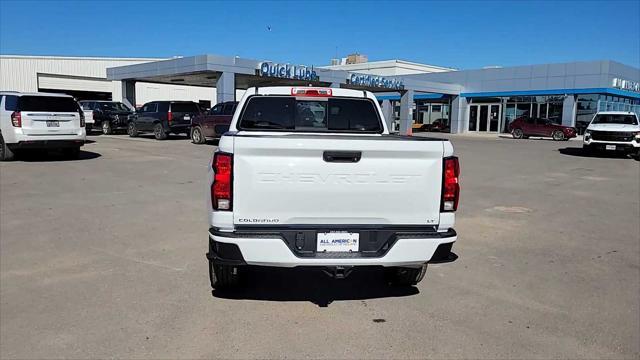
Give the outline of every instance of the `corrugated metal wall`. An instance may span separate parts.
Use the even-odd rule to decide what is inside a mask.
[[[49,80],[48,87],[52,78],[58,78],[57,86],[64,86],[63,77],[69,77],[68,88],[60,88],[60,90],[77,90],[82,81],[86,81],[82,88],[89,88],[98,81],[106,81],[106,68],[155,61],[159,59],[111,58],[60,57],[50,56],[24,56],[0,55],[0,90],[10,91],[37,92],[39,87],[39,74],[44,81]],[[139,106],[147,101],[172,99],[177,100],[190,100],[194,101],[207,100],[214,104],[216,99],[216,88],[207,88],[178,85],[142,83],[136,83],[136,101]],[[121,82],[112,80],[110,90],[113,100],[122,100]],[[95,91],[104,91],[106,85],[102,84]]]

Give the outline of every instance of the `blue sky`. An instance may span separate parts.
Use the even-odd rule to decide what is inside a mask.
[[[494,65],[504,66],[556,62],[611,59],[640,68],[640,0],[623,1],[451,2],[295,2],[119,1],[46,1],[40,2],[0,0],[0,54],[15,54],[155,57],[186,56],[206,53],[314,65],[328,64],[330,58],[356,52],[367,54],[370,60],[399,59],[466,69]]]

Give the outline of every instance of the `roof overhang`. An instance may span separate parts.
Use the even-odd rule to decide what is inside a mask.
[[[242,89],[254,86],[262,86],[285,85],[298,86],[302,85],[329,86],[340,83],[340,87],[367,90],[375,92],[399,91],[395,89],[391,89],[383,87],[354,85],[350,84],[351,72],[343,70],[334,70],[323,68],[311,67],[318,77],[313,81],[287,78],[264,76],[260,76],[260,67],[265,61],[261,61],[236,57],[226,57],[214,55],[198,55],[146,63],[108,68],[106,77],[110,80],[121,80],[211,87],[215,87],[219,78],[223,72],[230,72],[235,74],[236,88]],[[417,92],[436,93],[458,95],[462,88],[458,85],[432,82],[415,79],[405,75],[401,77],[385,77],[401,79],[405,90],[413,90]]]

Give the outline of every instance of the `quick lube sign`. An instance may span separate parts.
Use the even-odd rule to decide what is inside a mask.
[[[259,75],[263,76],[310,81],[318,81],[319,77],[313,67],[309,67],[302,65],[295,65],[266,62],[259,63]]]
[[[363,74],[356,74],[354,73],[350,75],[350,84],[361,86],[371,87],[386,88],[400,90],[404,90],[404,85],[402,80],[398,80],[393,78],[387,78],[379,76]]]

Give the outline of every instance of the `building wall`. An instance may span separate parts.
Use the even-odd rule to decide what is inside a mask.
[[[10,91],[37,92],[40,87],[39,80],[46,84],[57,84],[57,89],[64,90],[77,90],[103,92],[111,92],[113,100],[122,101],[122,86],[120,81],[110,81],[106,79],[106,68],[137,64],[155,61],[164,59],[65,57],[43,56],[24,56],[0,55],[0,89]],[[144,83],[136,83],[136,105],[141,105],[148,101],[173,99],[178,100],[208,100],[215,104],[216,93],[214,88],[199,87],[179,85]]]
[[[387,61],[378,61],[354,64],[337,65],[324,67],[325,68],[333,70],[343,70],[356,73],[367,74],[382,76],[388,76],[407,75],[454,71],[454,69],[422,64],[415,63],[399,60],[389,60]]]
[[[640,70],[612,61],[592,61],[590,62],[580,62],[519,66],[514,67],[468,70],[443,73],[432,73],[414,76],[424,80],[463,85],[465,93],[472,92],[524,91],[539,90],[566,89],[600,88],[611,87],[613,78],[619,77],[634,81],[640,81]]]

